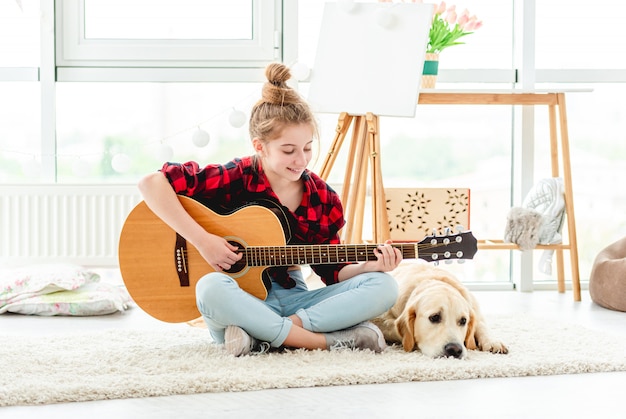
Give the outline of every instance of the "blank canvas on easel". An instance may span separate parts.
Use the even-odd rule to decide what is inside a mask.
[[[415,113],[433,9],[433,4],[399,3],[355,3],[349,7],[336,3],[326,3],[324,12],[315,62],[311,74],[311,83],[308,100],[316,112],[338,113],[343,112],[356,115],[363,115],[369,112],[377,115],[413,117]]]

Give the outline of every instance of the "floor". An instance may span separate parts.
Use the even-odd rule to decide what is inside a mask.
[[[623,400],[626,383],[626,372],[612,373],[429,382],[272,390],[236,393],[218,393],[34,406],[21,406],[0,408],[0,418],[42,418],[51,419],[72,417],[153,419],[168,418],[237,418],[249,415],[260,418],[307,418],[312,417],[367,418],[492,418],[623,417]],[[501,314],[516,313],[570,321],[586,327],[626,336],[626,313],[606,310],[591,302],[587,291],[583,291],[583,302],[574,302],[570,291],[561,295],[555,291],[536,291],[532,293],[522,293],[515,291],[475,291],[476,295],[487,318]],[[136,307],[124,313],[94,318],[49,318],[8,315],[0,316],[0,329],[4,333],[35,333],[44,335],[69,330],[118,327],[123,328],[149,327],[154,328],[189,327],[185,325],[165,324],[153,319]]]

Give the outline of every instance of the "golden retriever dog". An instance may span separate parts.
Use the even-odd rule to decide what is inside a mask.
[[[372,320],[381,330],[389,343],[400,343],[407,352],[418,349],[425,355],[431,357],[452,357],[460,359],[466,356],[467,349],[506,354],[509,350],[503,343],[493,338],[482,316],[476,299],[456,277],[444,269],[425,263],[415,263],[411,262],[402,264],[390,273],[399,283],[399,294],[396,304],[386,312]]]

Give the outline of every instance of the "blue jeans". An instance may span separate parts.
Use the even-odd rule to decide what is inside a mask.
[[[295,314],[301,319],[304,329],[315,332],[330,332],[343,329],[380,315],[394,305],[398,294],[398,288],[395,279],[386,273],[378,272],[362,273],[346,281],[309,291],[300,270],[288,272],[296,282],[296,287],[287,290],[274,282],[266,300],[258,299],[240,288],[237,282],[227,275],[219,272],[210,273],[201,278],[196,285],[197,306],[215,342],[224,343],[225,328],[230,325],[239,326],[256,339],[270,343],[272,347],[280,347],[284,342],[292,326],[292,321],[287,317]]]

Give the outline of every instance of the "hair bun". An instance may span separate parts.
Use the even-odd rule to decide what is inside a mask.
[[[296,90],[286,83],[291,77],[290,69],[282,63],[276,62],[268,64],[265,70],[267,81],[263,84],[261,97],[252,108],[249,121],[249,130],[251,138],[256,138],[267,141],[277,137],[287,125],[298,124],[309,124],[313,130],[313,137],[319,138],[318,128],[313,114],[309,106]]]
[[[298,93],[292,88],[285,83],[291,78],[291,74],[289,68],[285,65],[281,63],[271,63],[266,68],[265,74],[268,80],[264,85],[262,91],[262,100],[260,101],[275,105],[295,104],[303,102]]]
[[[285,65],[281,63],[270,63],[266,68],[265,75],[269,83],[281,87],[285,87],[285,83],[291,78],[291,74],[289,68]]]

